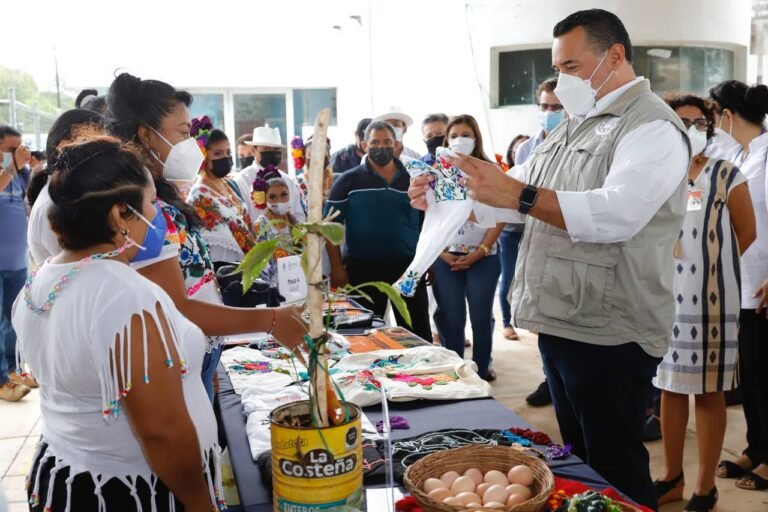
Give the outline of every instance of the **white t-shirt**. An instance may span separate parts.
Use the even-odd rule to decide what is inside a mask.
[[[138,477],[150,483],[154,477],[137,438],[120,406],[120,398],[131,391],[126,378],[131,372],[127,356],[119,368],[115,368],[115,354],[143,351],[143,344],[130,344],[130,327],[132,316],[148,312],[160,326],[156,305],[160,305],[172,333],[172,339],[163,341],[166,347],[173,346],[189,370],[182,381],[186,406],[200,442],[201,464],[218,463],[217,428],[211,404],[199,377],[205,350],[205,340],[202,332],[176,309],[170,297],[158,286],[143,277],[127,265],[109,260],[100,260],[85,264],[80,271],[75,273],[57,297],[50,311],[38,315],[27,307],[23,292],[13,306],[13,325],[18,335],[18,359],[27,363],[40,384],[42,436],[48,444],[48,453],[42,457],[56,457],[57,466],[70,466],[72,475],[88,473],[105,481],[113,477],[135,482]],[[31,285],[31,300],[37,306],[41,306],[62,276],[74,267],[75,263],[57,264],[47,263],[40,268]],[[211,492],[220,486],[207,474]],[[150,379],[145,361],[141,374]],[[145,385],[142,381],[132,383],[133,387]]]
[[[56,234],[52,231],[48,217],[48,213],[53,203],[48,190],[48,184],[46,184],[41,191],[31,210],[27,230],[27,241],[30,252],[34,260],[38,265],[42,265],[47,259],[60,253],[61,249]]]

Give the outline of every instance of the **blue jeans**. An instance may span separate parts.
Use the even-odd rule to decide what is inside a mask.
[[[519,245],[523,232],[521,231],[502,231],[499,241],[500,242],[501,272],[501,284],[499,288],[499,299],[503,322],[504,327],[511,326],[511,306],[508,297],[509,293],[514,277]]]
[[[0,326],[0,385],[4,385],[8,379],[8,373],[16,371],[16,361],[15,357],[16,341],[16,334],[12,326],[11,317],[13,304],[23,287],[25,283],[27,275],[27,268],[14,271],[0,271],[0,301],[1,305]]]
[[[434,265],[435,277],[434,294],[438,305],[435,320],[445,347],[455,352],[463,358],[464,350],[467,302],[468,303],[473,335],[473,360],[477,365],[480,377],[487,377],[491,360],[493,328],[495,322],[492,309],[496,286],[500,273],[499,255],[491,255],[480,260],[465,271],[452,271],[448,265],[439,258]]]
[[[220,345],[210,352],[212,353],[206,353],[203,360],[202,369],[202,378],[204,386],[210,400],[213,404],[214,396],[214,380],[216,375],[216,371],[221,357],[222,350],[222,346]]]

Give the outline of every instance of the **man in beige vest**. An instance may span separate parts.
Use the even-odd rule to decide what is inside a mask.
[[[539,345],[563,440],[574,446],[574,452],[625,494],[641,504],[656,509],[657,497],[648,469],[648,454],[642,442],[643,420],[655,370],[667,347],[674,314],[673,279],[673,249],[685,214],[686,174],[690,153],[685,129],[677,117],[650,89],[648,81],[635,75],[631,65],[632,47],[626,30],[617,16],[602,9],[574,12],[554,27],[553,64],[559,75],[556,93],[570,117],[558,126],[536,150],[528,162],[507,176],[494,166],[463,155],[450,161],[464,172],[472,198],[493,206],[514,209],[528,216],[517,263],[513,295],[515,325],[539,332]],[[409,192],[415,207],[424,207],[429,178],[415,179]]]

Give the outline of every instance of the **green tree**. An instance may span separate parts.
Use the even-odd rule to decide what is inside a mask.
[[[0,99],[9,99],[8,89],[14,86],[16,94],[16,100],[27,105],[31,106],[37,103],[39,110],[51,113],[56,112],[57,104],[56,93],[48,91],[40,91],[33,77],[28,73],[21,70],[13,69],[0,66]],[[63,111],[74,107],[74,98],[62,92],[61,97]]]

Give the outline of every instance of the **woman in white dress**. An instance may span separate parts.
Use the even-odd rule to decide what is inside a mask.
[[[18,361],[27,363],[40,384],[42,435],[29,478],[28,496],[31,512],[51,512],[123,510],[168,511],[178,510],[208,512],[223,507],[215,417],[199,375],[205,351],[204,333],[177,310],[167,293],[132,269],[129,263],[140,254],[150,258],[162,250],[166,219],[153,203],[157,197],[151,175],[141,163],[140,156],[112,137],[94,136],[65,145],[52,167],[49,191],[53,204],[48,214],[63,250],[31,274],[14,306],[13,323],[19,335]]]
[[[662,390],[661,407],[661,422],[667,471],[663,478],[655,482],[660,505],[682,499],[684,490],[683,453],[689,410],[689,395],[694,395],[699,458],[699,469],[693,495],[685,507],[685,511],[708,512],[714,509],[718,496],[715,484],[715,472],[723,444],[726,425],[726,410],[724,392],[733,389],[738,356],[738,330],[740,270],[739,257],[755,239],[755,221],[745,176],[730,162],[704,156],[703,152],[713,133],[713,114],[702,98],[686,95],[665,98],[687,127],[693,157],[689,166],[687,211],[675,250],[674,294],[676,301],[676,313],[668,351],[658,368],[655,385]]]

